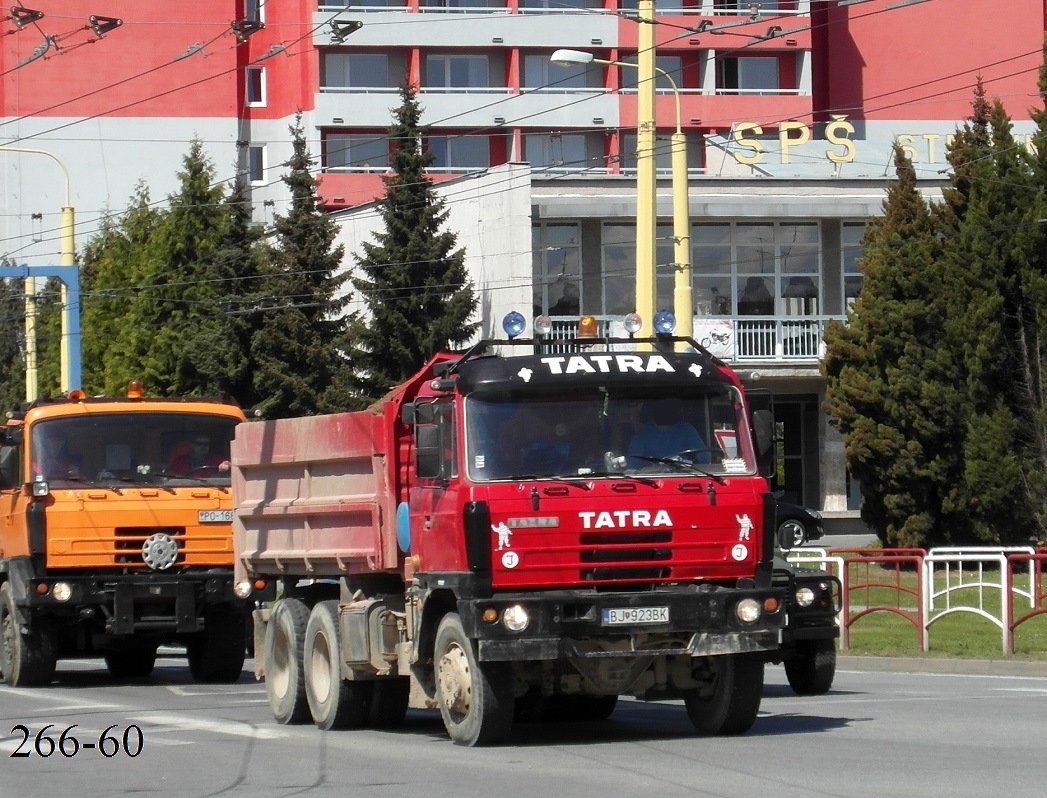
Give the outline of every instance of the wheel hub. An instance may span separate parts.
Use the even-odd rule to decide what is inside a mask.
[[[471,701],[471,678],[468,660],[464,651],[458,645],[452,645],[442,655],[439,662],[439,687],[441,703],[448,709],[461,715],[468,714]]]

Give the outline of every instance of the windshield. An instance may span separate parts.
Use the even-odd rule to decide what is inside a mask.
[[[125,412],[55,418],[38,422],[32,429],[30,447],[31,479],[45,478],[51,483],[134,484],[195,484],[230,485],[229,449],[237,418],[199,413]]]
[[[707,385],[698,392],[666,394],[664,387],[659,391],[601,389],[569,396],[468,396],[465,407],[467,466],[470,478],[479,481],[541,477],[570,477],[619,474],[705,474],[719,476],[755,473],[755,464],[738,392],[729,385]]]

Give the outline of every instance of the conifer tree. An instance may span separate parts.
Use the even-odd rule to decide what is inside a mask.
[[[283,180],[291,192],[289,213],[275,217],[275,237],[268,248],[268,262],[263,271],[264,299],[258,308],[262,320],[251,337],[251,356],[255,371],[253,385],[258,407],[269,417],[307,415],[346,409],[348,399],[341,389],[347,383],[346,330],[350,321],[343,314],[350,295],[341,292],[347,276],[338,274],[344,247],[334,245],[336,229],[333,221],[320,210],[312,169],[314,162],[307,149],[300,113],[291,128],[293,153]]]
[[[915,171],[896,145],[895,156],[896,181],[888,187],[883,216],[873,221],[866,234],[861,266],[865,279],[861,293],[848,313],[847,324],[833,323],[826,332],[827,352],[822,365],[827,390],[826,410],[844,437],[847,464],[862,486],[862,517],[889,546],[919,546],[930,540],[944,540],[967,527],[967,506],[962,477],[962,436],[956,431],[963,418],[963,396],[957,388],[958,377],[951,353],[940,345],[947,320],[943,271],[937,260],[940,248],[935,217],[917,189]]]
[[[361,394],[373,400],[417,371],[434,353],[463,344],[472,337],[478,324],[469,321],[479,304],[467,276],[463,250],[455,250],[457,235],[443,228],[448,216],[445,200],[438,196],[424,170],[433,163],[433,156],[421,147],[425,131],[420,126],[421,109],[413,87],[404,85],[389,136],[392,143],[391,166],[394,175],[385,178],[386,192],[378,207],[385,228],[375,234],[376,243],[365,242],[356,262],[360,275],[352,280],[367,306],[366,320],[357,324],[355,361],[361,370],[357,385]]]
[[[24,320],[24,289],[22,280],[3,278],[0,282],[0,323],[8,333],[0,338],[0,411],[11,409],[25,399]],[[9,262],[3,260],[2,265],[9,266]]]

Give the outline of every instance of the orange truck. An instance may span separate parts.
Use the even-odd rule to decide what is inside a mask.
[[[152,671],[160,644],[185,645],[192,675],[197,681],[230,682],[240,677],[246,653],[246,626],[254,601],[272,596],[262,583],[233,586],[229,444],[244,414],[235,404],[216,400],[143,397],[140,383],[131,381],[126,397],[88,397],[78,390],[56,399],[37,400],[10,414],[0,436],[0,673],[10,686],[49,684],[60,658],[102,656],[110,672],[118,678],[144,677]]]
[[[682,699],[698,735],[744,734],[760,709],[765,662],[782,658],[782,634],[793,602],[773,577],[775,504],[765,476],[773,452],[769,412],[752,408],[738,374],[689,338],[596,338],[593,319],[581,319],[578,338],[550,338],[548,319],[537,319],[533,338],[520,337],[524,318],[512,313],[503,324],[510,340],[484,340],[465,353],[442,353],[367,411],[241,424],[233,444],[234,544],[242,579],[281,580],[280,600],[255,612],[256,673],[265,677],[270,707],[279,723],[312,721],[322,728],[394,725],[410,707],[439,709],[450,739],[467,747],[495,743],[508,737],[515,717],[606,719],[622,694],[652,701]]]

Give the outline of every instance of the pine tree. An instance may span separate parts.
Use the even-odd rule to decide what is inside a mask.
[[[332,220],[319,209],[312,169],[314,161],[308,153],[300,113],[291,128],[293,153],[283,180],[291,192],[289,213],[275,217],[275,239],[268,248],[268,263],[262,272],[266,297],[258,310],[262,319],[251,339],[251,356],[255,371],[253,385],[258,407],[269,417],[308,415],[346,409],[346,397],[341,388],[346,384],[348,367],[346,330],[350,322],[343,314],[350,295],[340,293],[347,277],[336,273],[343,257],[343,246],[333,246],[337,231]]]
[[[844,436],[847,465],[862,485],[862,518],[879,533],[885,545],[915,546],[963,535],[969,524],[963,486],[962,435],[957,431],[963,420],[963,396],[956,386],[960,380],[951,352],[939,345],[948,319],[936,217],[917,191],[915,171],[897,146],[895,156],[896,180],[888,189],[883,216],[873,221],[866,234],[861,265],[865,280],[862,292],[848,314],[847,324],[832,324],[826,332],[827,352],[822,367],[826,382],[826,411]]]
[[[455,250],[457,235],[443,229],[448,216],[444,200],[436,194],[432,181],[424,174],[434,157],[422,148],[421,110],[413,87],[404,86],[389,136],[394,145],[390,161],[393,175],[385,178],[386,192],[378,208],[385,228],[374,235],[378,243],[364,242],[362,255],[355,257],[358,268],[365,276],[354,277],[353,284],[362,296],[367,308],[367,320],[358,324],[355,359],[361,370],[357,389],[372,400],[417,371],[434,353],[465,343],[474,335],[478,324],[469,322],[479,303],[467,276],[463,250]]]

